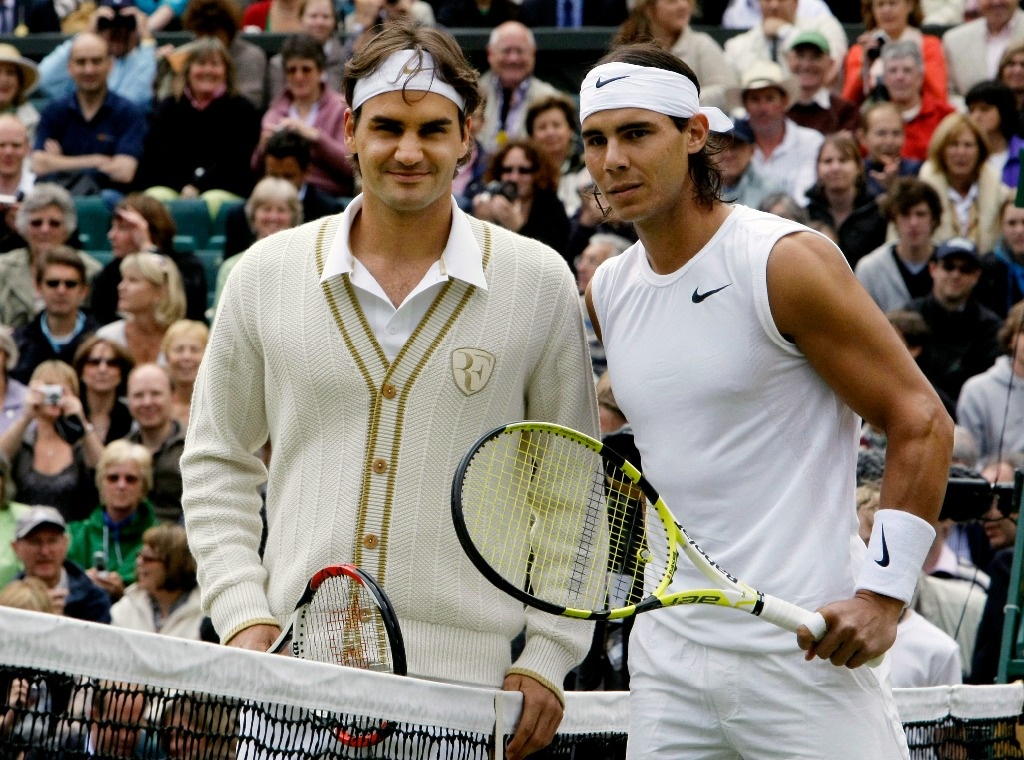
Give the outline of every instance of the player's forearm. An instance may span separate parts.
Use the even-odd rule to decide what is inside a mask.
[[[887,447],[880,502],[881,509],[897,509],[907,511],[931,523],[937,521],[948,477],[953,441],[953,424],[938,398],[929,389],[903,400],[903,412],[886,427]]]

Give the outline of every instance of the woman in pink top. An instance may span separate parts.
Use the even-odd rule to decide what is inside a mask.
[[[311,143],[311,161],[306,181],[330,194],[337,196],[349,196],[353,195],[352,166],[344,143],[343,118],[347,106],[343,95],[324,86],[323,73],[326,60],[322,44],[309,34],[299,34],[288,38],[282,46],[281,53],[285,77],[285,89],[270,105],[262,120],[261,138],[252,158],[252,167],[257,170],[261,164],[264,146],[271,135],[283,129],[291,130],[305,137]]]

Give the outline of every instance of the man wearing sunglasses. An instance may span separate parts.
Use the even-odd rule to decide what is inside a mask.
[[[17,328],[13,336],[19,351],[19,362],[9,374],[20,382],[27,383],[34,369],[44,361],[57,359],[71,365],[79,345],[99,328],[99,322],[81,309],[89,293],[84,263],[77,252],[66,246],[58,246],[43,256],[42,265],[36,274],[36,291],[45,308],[30,322]]]
[[[1002,321],[995,313],[980,304],[973,294],[981,276],[980,256],[972,241],[962,238],[952,238],[939,245],[929,268],[933,283],[929,295],[912,300],[908,308],[921,314],[931,333],[919,364],[929,380],[955,401],[963,384],[967,379],[988,369],[1001,353],[997,336]]]

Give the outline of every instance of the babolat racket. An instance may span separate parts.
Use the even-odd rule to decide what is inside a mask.
[[[451,501],[455,530],[466,554],[485,577],[503,591],[530,606],[553,614],[582,619],[617,619],[669,606],[688,604],[717,605],[750,613],[793,633],[804,624],[819,641],[826,631],[824,617],[762,592],[737,579],[711,559],[683,529],[654,488],[633,465],[595,439],[560,425],[525,421],[498,427],[480,438],[462,460],[454,476]],[[668,593],[681,553],[715,586]]]
[[[297,603],[296,608],[284,630],[269,651],[281,654],[290,645],[291,654],[298,658],[399,675],[407,675],[407,666],[404,644],[397,616],[385,592],[370,574],[353,565],[327,566],[313,575]],[[340,743],[353,747],[368,747],[380,743],[396,729],[393,721],[377,721],[366,727],[335,727],[335,734]]]

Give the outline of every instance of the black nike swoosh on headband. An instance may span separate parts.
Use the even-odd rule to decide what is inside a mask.
[[[595,86],[597,88],[601,88],[606,85],[619,80],[627,78],[632,75],[623,75],[619,76],[606,79],[602,80],[599,76]]]

